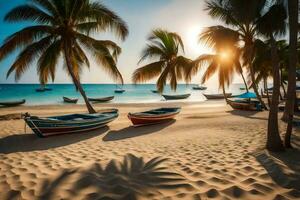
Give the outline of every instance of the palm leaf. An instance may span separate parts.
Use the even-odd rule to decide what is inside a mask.
[[[163,61],[159,61],[157,62],[151,63],[139,68],[138,69],[134,71],[132,79],[133,83],[138,83],[147,81],[152,79],[158,76],[162,71],[165,66],[165,62]]]
[[[47,83],[50,77],[51,77],[52,81],[54,81],[55,77],[56,66],[62,49],[61,40],[56,40],[58,41],[53,42],[45,51],[39,59],[38,62],[38,69],[37,69],[40,79],[40,83],[45,84]]]
[[[4,59],[8,54],[12,53],[16,49],[25,47],[25,46],[30,44],[34,41],[39,40],[39,39],[52,33],[53,29],[51,26],[41,25],[35,25],[37,26],[33,26],[27,27],[13,34],[7,38],[5,40],[3,44],[0,48],[0,60]]]
[[[50,23],[54,24],[55,22],[55,18],[54,18],[39,8],[33,5],[26,4],[26,5],[17,6],[5,15],[4,20],[10,22],[15,22],[24,21],[28,20],[37,22],[43,24],[50,24]]]
[[[15,72],[15,80],[18,81],[23,73],[27,70],[31,63],[45,51],[51,43],[52,39],[52,36],[49,36],[44,38],[39,41],[32,44],[28,46],[21,52],[16,60],[10,68],[7,73],[7,77],[13,72]]]

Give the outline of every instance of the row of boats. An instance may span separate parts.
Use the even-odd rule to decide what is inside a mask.
[[[162,96],[167,100],[174,100],[187,99],[191,94],[187,93],[189,94],[168,95],[164,94]],[[24,104],[27,101],[24,99],[16,101],[4,101],[0,102],[0,105],[3,106],[16,106]],[[101,103],[108,102],[114,99],[114,96],[106,96],[108,97],[92,98],[88,98],[88,100],[92,102]],[[208,99],[224,99],[224,95],[222,94],[202,94]],[[64,96],[63,98],[64,102],[69,103],[76,103],[78,102],[78,98],[74,98],[66,97]],[[231,97],[232,94],[231,93],[227,93],[225,94],[227,98]]]
[[[111,109],[109,110],[104,110],[100,112],[93,114],[75,114],[59,116],[45,117],[32,116],[28,113],[23,114],[23,118],[26,123],[38,137],[45,137],[63,134],[77,133],[81,132],[85,132],[93,130],[98,129],[105,126],[109,123],[116,119],[119,115],[118,109]],[[144,112],[128,113],[128,117],[131,121],[134,126],[152,125],[165,122],[173,119],[180,112],[181,108],[176,107],[174,108],[162,108],[145,111]]]
[[[119,115],[118,109],[110,109],[108,110],[103,110],[97,113],[93,114],[75,114],[59,116],[45,117],[32,116],[27,113],[23,115],[23,118],[27,124],[37,136],[42,137],[46,137],[56,135],[73,133],[84,132],[94,130],[105,126],[109,123],[116,119]],[[131,121],[134,126],[138,126],[151,125],[165,122],[170,120],[180,113],[181,108],[177,107],[168,107],[166,108],[162,108],[145,111],[144,112],[128,113],[128,117]],[[227,99],[227,102],[233,109],[257,111],[262,109],[259,101],[255,100],[250,100],[256,97],[254,93],[243,93],[245,94],[237,95],[235,100]],[[208,98],[222,98],[218,95],[216,96],[211,96]],[[233,97],[229,92],[226,96]]]

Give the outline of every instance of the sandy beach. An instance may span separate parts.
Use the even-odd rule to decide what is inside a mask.
[[[136,128],[132,127],[127,117],[128,112],[140,111],[163,106],[159,103],[154,104],[143,104],[105,105],[107,107],[116,106],[120,111],[119,118],[104,128],[87,133],[56,136],[48,138],[37,138],[27,127],[25,132],[23,120],[0,120],[0,199],[6,200],[33,199],[47,200],[54,199],[196,199],[247,199],[251,200],[280,199],[300,199],[300,131],[295,129],[293,138],[295,149],[271,154],[264,149],[267,124],[267,112],[258,112],[234,111],[223,103],[200,104],[196,103],[181,103],[182,111],[174,121],[162,124]],[[85,106],[53,106],[6,108],[0,109],[0,115],[28,112],[42,116],[85,111]],[[96,105],[95,109],[103,109],[103,105]],[[280,126],[283,131],[286,125],[281,123]]]

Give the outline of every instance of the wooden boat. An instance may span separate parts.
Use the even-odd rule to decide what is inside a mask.
[[[183,94],[179,95],[161,95],[167,100],[174,100],[185,99],[189,97],[191,95],[189,94]]]
[[[40,137],[44,137],[63,134],[75,133],[84,132],[97,129],[102,127],[106,125],[118,117],[118,110],[114,109],[116,110],[106,111],[102,112],[93,114],[75,114],[59,116],[47,117],[43,117],[31,116],[30,114],[26,113],[23,117],[26,123],[32,130],[36,135]]]
[[[224,99],[225,98],[223,94],[202,94],[208,99]],[[224,95],[228,98],[232,96],[232,93],[227,93]]]
[[[4,101],[0,102],[0,105],[3,106],[9,107],[10,106],[17,106],[25,103],[27,101],[24,99],[17,101]]]
[[[123,89],[117,89],[113,91],[116,93],[124,93],[126,91]]]
[[[262,109],[259,102],[257,101],[252,101],[236,100],[229,100],[228,98],[227,103],[234,109],[240,110],[255,111],[261,111]]]
[[[174,118],[180,112],[181,108],[176,108],[178,107],[174,108],[162,108],[146,111],[145,112],[131,113],[128,114],[128,117],[132,122],[134,126],[138,126],[149,125],[166,122],[167,121]]]
[[[37,87],[36,92],[43,92],[48,91],[52,91],[52,88],[38,88]]]
[[[158,93],[158,90],[151,90],[152,93]]]
[[[64,102],[69,103],[77,103],[78,102],[78,98],[73,98],[63,97]]]
[[[193,90],[206,90],[208,88],[204,86],[195,86],[194,85]]]
[[[106,102],[110,101],[114,99],[114,96],[107,96],[109,97],[95,98],[88,98],[89,101],[98,102]]]

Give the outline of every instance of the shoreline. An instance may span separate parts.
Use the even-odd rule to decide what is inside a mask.
[[[206,101],[171,101],[155,102],[139,103],[141,102],[133,103],[96,103],[91,105],[97,110],[105,109],[114,107],[115,108],[144,108],[142,107],[148,108],[165,107],[163,106],[170,107],[175,107],[190,106],[207,108],[214,107],[221,107],[226,106],[225,100],[208,100]],[[15,107],[0,107],[0,116],[11,114],[16,114],[28,112],[37,113],[43,111],[43,113],[53,113],[54,111],[58,113],[62,113],[67,112],[65,113],[78,112],[86,112],[85,104],[51,104],[47,105],[23,105]]]

